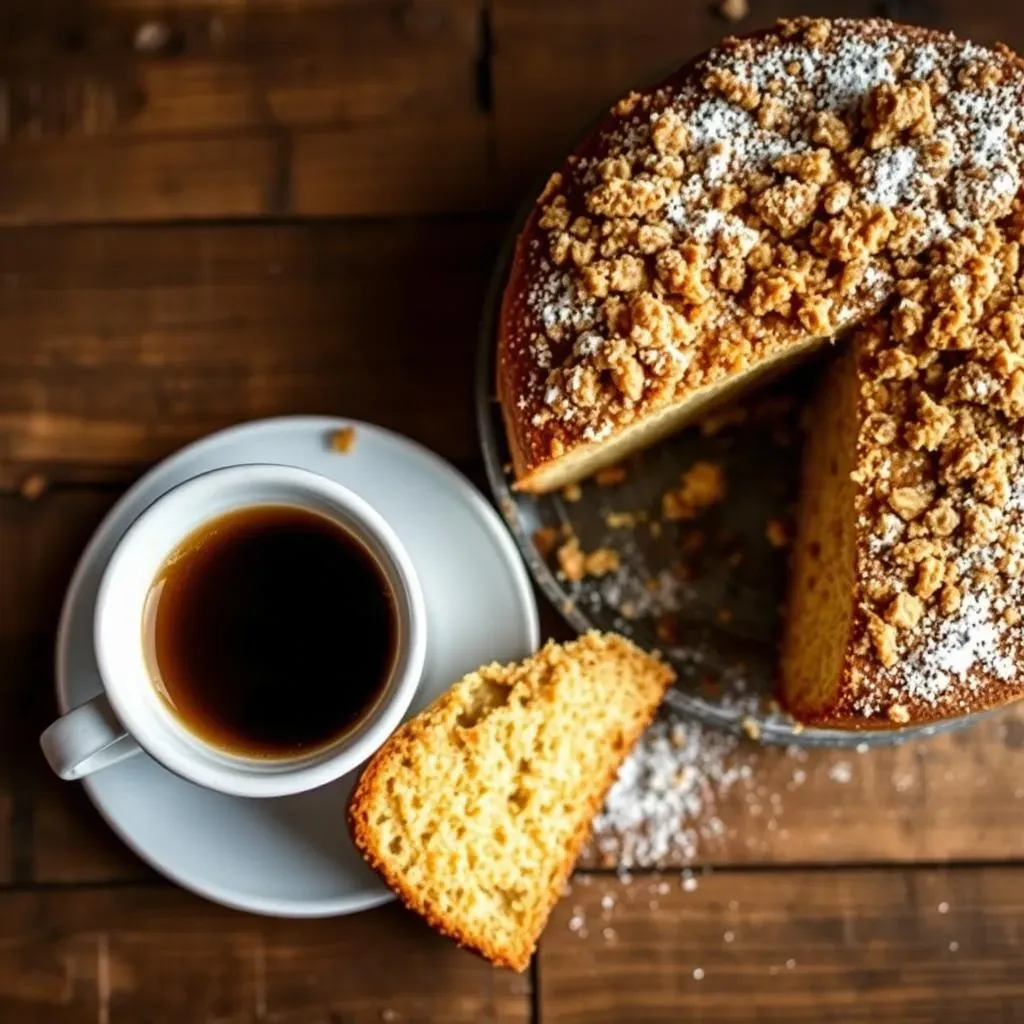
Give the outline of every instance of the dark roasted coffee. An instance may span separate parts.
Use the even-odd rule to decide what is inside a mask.
[[[397,627],[393,594],[378,565],[358,540],[332,521],[313,512],[289,506],[266,505],[239,510],[214,519],[186,538],[163,564],[152,585],[145,605],[144,642],[156,690],[188,729],[203,741],[232,754],[268,758],[288,757],[319,749],[340,737],[362,720],[382,696],[396,655]]]

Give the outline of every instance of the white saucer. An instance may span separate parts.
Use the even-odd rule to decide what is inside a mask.
[[[376,507],[398,533],[419,573],[428,611],[428,646],[424,676],[410,712],[420,710],[462,674],[489,660],[516,660],[536,650],[539,630],[534,594],[516,547],[493,509],[462,476],[429,450],[380,428],[327,417],[270,419],[229,429],[189,446],[154,468],[124,495],[99,528],[80,560],[65,600],[57,643],[57,700],[62,712],[86,701],[101,689],[92,642],[93,609],[98,582],[117,540],[141,511],[169,488],[201,472],[240,463],[272,462],[305,468],[341,482]],[[82,783],[102,816],[131,849],[170,879],[207,898],[239,909],[281,916],[310,917],[352,913],[385,903],[391,895],[362,862],[347,836],[345,810],[354,775],[296,797],[263,800],[228,797],[185,782],[143,754],[98,773]],[[335,429],[355,426],[355,446],[347,455],[330,450],[329,440]]]

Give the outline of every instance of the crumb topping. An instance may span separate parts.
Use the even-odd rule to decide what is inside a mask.
[[[757,363],[792,344],[833,334],[882,306],[904,273],[900,266],[972,224],[1005,216],[1020,186],[1024,146],[1017,125],[1024,79],[1012,56],[932,32],[923,43],[891,23],[798,19],[756,39],[729,40],[678,81],[646,94],[633,94],[619,103],[609,124],[550,180],[539,202],[537,230],[525,254],[527,290],[508,345],[528,354],[516,391],[522,416],[544,437],[545,457],[558,457],[577,444],[602,440],[656,409]]]
[[[1016,679],[1024,572],[1024,283],[1019,260],[1024,234],[1024,144],[1018,124],[1024,100],[1024,70],[1006,48],[985,49],[935,32],[914,39],[892,23],[797,19],[758,39],[728,40],[691,73],[657,90],[623,99],[608,126],[549,181],[528,252],[525,311],[509,344],[526,350],[519,408],[554,458],[578,444],[603,440],[638,419],[805,341],[829,337],[854,324],[863,416],[857,461],[860,579],[855,636],[862,665],[851,680],[858,710],[904,724],[916,705],[957,702],[965,709],[981,687]],[[665,518],[685,518],[721,497],[722,481],[699,463],[665,499]]]

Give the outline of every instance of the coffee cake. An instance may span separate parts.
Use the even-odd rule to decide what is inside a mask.
[[[1024,408],[1021,275],[1024,66],[1006,47],[982,48],[941,33],[880,21],[798,19],[746,39],[730,39],[656,88],[626,97],[551,178],[520,237],[502,309],[497,380],[519,489],[539,492],[564,485],[687,423],[714,404],[838,337],[843,346],[812,408],[782,663],[784,694],[799,717],[831,725],[879,727],[953,716],[1019,697],[1017,661],[1021,639],[1017,586],[1023,556],[1020,426]]]

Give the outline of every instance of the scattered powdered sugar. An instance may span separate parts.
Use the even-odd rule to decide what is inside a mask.
[[[938,48],[932,44],[918,44],[910,52],[910,56],[906,65],[906,70],[911,79],[924,80],[936,69],[940,59]]]
[[[619,863],[626,866],[655,864],[673,857],[694,860],[701,836],[721,833],[721,820],[704,812],[714,804],[715,791],[724,792],[731,788],[749,766],[727,767],[728,755],[735,751],[738,742],[735,737],[703,730],[700,725],[664,719],[655,723],[622,766],[601,812],[593,823],[598,849],[616,852]]]
[[[591,605],[596,610],[603,608],[628,608],[632,618],[644,619],[679,610],[687,597],[692,596],[693,588],[682,582],[668,569],[662,569],[650,578],[644,578],[642,574],[635,571],[629,561],[630,552],[626,550],[620,554],[625,565],[614,573],[594,581],[585,581],[577,598],[578,603]],[[622,628],[626,623],[616,623],[617,627]]]
[[[747,846],[770,842],[772,834],[787,835],[779,823],[784,809],[781,789],[792,791],[807,779],[805,765],[814,754],[795,746],[771,753],[738,737],[668,714],[653,724],[624,763],[594,824],[593,847],[606,864],[625,870],[691,862],[731,838],[744,834]],[[839,762],[827,773],[830,781],[848,785],[854,777],[850,762]],[[696,892],[699,882],[692,870],[684,869],[679,886],[686,893]],[[789,783],[779,782],[778,767],[768,770],[768,762],[779,764],[794,763]],[[738,818],[756,819],[756,835],[749,825]]]
[[[694,175],[683,186],[678,195],[672,196],[666,204],[664,213],[666,222],[676,228],[680,235],[706,242],[719,238],[734,243],[738,251],[745,257],[761,238],[759,232],[747,225],[741,218],[701,204],[704,189],[702,180]]]
[[[983,590],[963,595],[959,609],[954,614],[943,616],[931,611],[922,621],[921,632],[924,639],[904,655],[897,668],[902,687],[893,687],[890,695],[895,701],[904,696],[931,704],[938,702],[952,685],[977,689],[996,679],[1007,681],[1016,677],[1016,659],[1005,643],[1005,631],[997,625],[992,596]],[[875,709],[871,697],[867,694],[859,706],[865,713]]]
[[[1007,580],[1001,593],[982,586],[964,593],[956,611],[944,616],[931,608],[920,621],[920,641],[903,656],[898,664],[883,675],[891,684],[888,696],[894,701],[909,699],[935,705],[953,689],[961,697],[966,692],[976,692],[995,682],[1008,682],[1017,679],[1018,648],[1014,630],[1008,628],[1004,618],[1008,610],[1018,611],[1024,604],[1024,576]],[[961,554],[955,562],[958,579],[968,579],[979,573],[994,574],[998,561],[1009,553],[997,542],[971,549]],[[1001,513],[1019,528],[1024,524],[1024,478],[1017,477],[1010,482],[1009,494]],[[877,693],[866,692],[856,706],[866,714],[879,712]],[[903,532],[901,527],[882,539],[872,538],[868,549],[874,554],[896,540]]]

